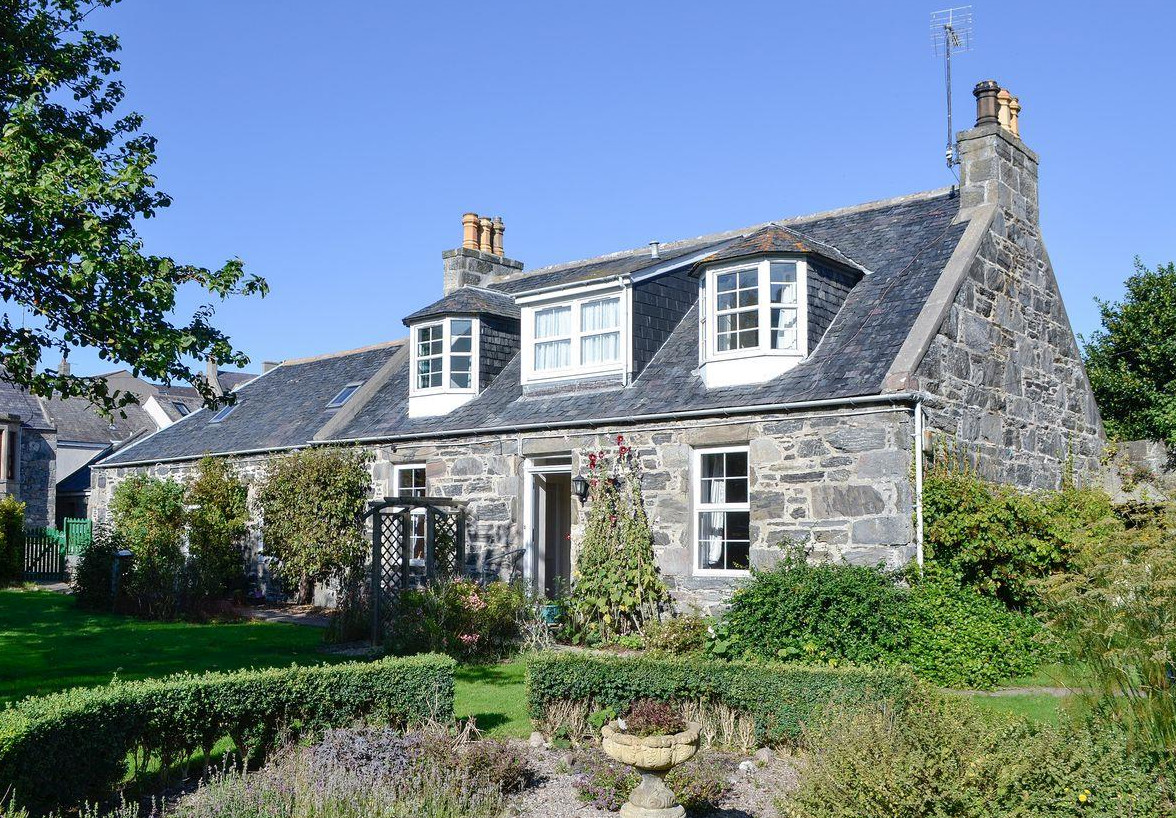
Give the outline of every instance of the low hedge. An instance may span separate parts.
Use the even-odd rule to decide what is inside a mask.
[[[229,736],[245,760],[262,760],[283,733],[312,733],[333,726],[346,726],[364,717],[402,724],[453,717],[455,662],[446,656],[422,655],[374,662],[185,675],[156,680],[121,682],[94,688],[78,688],[53,695],[28,698],[0,712],[0,794],[11,792],[17,803],[38,811],[76,805],[88,799],[107,798],[128,776],[127,760],[133,753],[141,768],[145,759],[157,758],[164,770],[201,752],[206,761],[217,741]]]
[[[527,691],[529,716],[542,722],[549,706],[561,702],[587,702],[590,707],[622,709],[634,699],[649,698],[665,701],[707,701],[721,704],[754,718],[758,742],[765,743],[793,742],[799,737],[802,726],[821,708],[831,702],[850,704],[885,700],[904,701],[917,682],[907,671],[857,667],[822,667],[794,664],[733,662],[687,657],[668,659],[628,658],[576,653],[541,653],[527,658]]]

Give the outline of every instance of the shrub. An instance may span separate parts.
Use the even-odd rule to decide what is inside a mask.
[[[719,808],[722,801],[732,789],[731,776],[733,772],[731,765],[713,756],[699,755],[692,759],[671,769],[665,780],[666,784],[675,794],[679,804],[692,813],[706,814]]]
[[[802,724],[812,718],[821,705],[832,700],[851,703],[879,699],[902,700],[915,681],[908,672],[875,668],[833,668],[786,664],[729,662],[695,657],[676,659],[633,658],[561,653],[531,655],[527,660],[528,711],[533,720],[544,724],[551,710],[578,703],[585,717],[595,710],[610,708],[620,712],[634,700],[645,698],[682,703],[703,701],[721,704],[753,718],[757,741],[779,743],[798,738]]]
[[[623,717],[624,732],[640,737],[660,735],[673,735],[685,730],[685,723],[682,717],[668,704],[650,699],[641,699],[630,704]]]
[[[645,647],[652,651],[675,655],[699,654],[706,651],[714,621],[710,618],[692,614],[685,614],[649,623],[645,630]]]
[[[180,573],[184,563],[182,547],[186,517],[183,486],[175,481],[158,479],[142,474],[132,474],[115,488],[110,504],[112,524],[120,539],[133,553],[131,568],[125,578],[127,602],[133,612],[152,618],[170,618],[178,612]]]
[[[1122,735],[1108,728],[1071,726],[1055,728],[980,713],[970,702],[920,689],[900,709],[881,703],[828,712],[827,718],[809,723],[804,732],[809,761],[796,794],[781,804],[782,812],[794,818],[859,818],[957,816],[961,818],[1003,818],[1014,815],[1041,818],[1082,815],[1151,818],[1169,814],[1156,776],[1128,753]]]
[[[1067,487],[1060,491],[1027,493],[1016,488],[987,482],[956,458],[943,451],[936,458],[924,482],[923,495],[927,556],[956,576],[960,582],[1015,609],[1033,609],[1036,605],[1035,581],[1054,572],[1069,570],[1078,549],[1077,542],[1087,529],[1104,530],[1114,516],[1109,496],[1100,489]]]
[[[783,660],[830,659],[861,663],[877,662],[900,649],[903,637],[901,628],[903,596],[893,576],[877,568],[844,564],[810,564],[801,548],[789,548],[778,564],[769,570],[753,571],[752,579],[735,591],[723,620],[733,655]]]
[[[127,776],[126,760],[131,753],[141,762],[154,757],[164,770],[201,752],[206,760],[217,741],[230,736],[243,759],[264,759],[283,730],[313,733],[368,717],[403,723],[453,717],[453,661],[445,657],[423,656],[374,662],[177,676],[160,680],[123,682],[24,700],[0,713],[0,791],[13,790],[21,803],[37,809],[75,805],[86,799],[106,798]]]
[[[621,636],[640,633],[646,623],[657,619],[660,609],[670,598],[659,573],[653,550],[653,537],[645,509],[640,483],[639,463],[622,436],[617,435],[615,452],[600,451],[588,453],[590,491],[587,522],[577,554],[569,613],[573,634],[577,641],[609,641]]]
[[[22,579],[24,564],[24,520],[25,504],[20,502],[13,497],[9,496],[0,500],[0,587],[18,582]]]
[[[519,624],[529,605],[522,585],[495,581],[484,586],[465,579],[456,579],[402,592],[395,613],[390,619],[389,647],[393,652],[401,655],[427,651],[441,652],[464,661],[499,658],[510,653],[520,637]]]
[[[189,551],[190,561],[188,572],[190,578],[188,592],[193,601],[223,598],[232,592],[244,590],[245,568],[244,542],[249,516],[247,506],[247,489],[226,459],[206,456],[199,462],[196,475],[187,488],[186,501],[192,508],[188,520]]]
[[[298,600],[306,604],[311,601],[314,583],[339,577],[349,568],[363,562],[369,548],[359,522],[364,506],[372,491],[371,477],[367,465],[371,455],[362,451],[316,447],[283,455],[270,460],[258,494],[258,501],[262,509],[265,552],[278,560],[280,574],[298,584]]]
[[[989,689],[1012,677],[1030,674],[1048,657],[1049,651],[1042,641],[1042,628],[1034,618],[1007,609],[1003,604],[972,589],[960,586],[944,572],[929,563],[921,577],[911,572],[911,589],[906,594],[902,613],[903,645],[890,659],[911,667],[919,678],[946,687]]]
[[[573,783],[577,799],[598,809],[613,812],[619,811],[641,779],[633,768],[614,762],[594,751],[582,755],[577,761]],[[691,812],[704,814],[717,808],[722,800],[732,790],[729,767],[715,757],[697,757],[670,770],[664,781],[674,793],[679,804]]]
[[[481,740],[467,744],[459,756],[460,765],[475,779],[497,784],[504,793],[518,792],[526,787],[532,776],[528,758],[525,750],[500,741],[490,740]]]
[[[1125,727],[1137,747],[1167,769],[1170,779],[1176,780],[1176,639],[1176,531],[1170,519],[1164,525],[1128,529],[1101,541],[1094,541],[1084,548],[1074,572],[1053,577],[1044,588],[1051,622],[1072,656],[1082,664],[1094,683],[1089,695],[1097,710]]]
[[[72,577],[72,592],[76,603],[82,608],[92,610],[110,610],[115,606],[114,590],[112,586],[114,565],[117,551],[123,547],[121,539],[106,525],[94,525],[91,542],[85,546],[80,556]]]

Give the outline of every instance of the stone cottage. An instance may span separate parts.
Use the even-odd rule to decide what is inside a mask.
[[[462,247],[444,252],[443,298],[404,317],[409,339],[282,364],[235,390],[236,403],[217,412],[199,411],[108,458],[95,471],[92,494],[99,514],[117,482],[136,471],[182,477],[204,453],[232,456],[250,474],[276,452],[316,445],[361,446],[373,452],[373,496],[445,496],[465,504],[470,549],[520,554],[520,568],[539,591],[569,577],[584,510],[571,489],[585,450],[610,446],[621,433],[639,458],[659,564],[679,604],[710,607],[752,566],[771,563],[784,540],[803,542],[817,557],[897,565],[921,556],[920,478],[935,434],[963,450],[992,478],[1031,487],[1056,486],[1067,469],[1079,476],[1096,472],[1103,439],[1101,424],[1038,226],[1037,155],[1020,139],[1016,107],[994,81],[977,85],[977,123],[959,136],[961,185],[534,270],[504,256],[502,220],[464,215]]]

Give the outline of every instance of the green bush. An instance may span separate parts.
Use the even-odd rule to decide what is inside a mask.
[[[873,567],[838,564],[809,564],[802,548],[790,548],[776,566],[767,571],[755,571],[751,580],[736,590],[722,622],[731,641],[732,655],[790,661],[800,659],[833,659],[858,663],[876,662],[892,655],[902,647],[903,594],[890,574]]]
[[[1110,727],[1068,725],[1057,728],[981,713],[971,702],[922,689],[909,696],[901,709],[877,702],[861,707],[830,711],[826,718],[807,724],[804,735],[808,761],[798,792],[780,804],[782,814],[795,818],[939,818],[943,816],[982,818],[1089,816],[1155,818],[1172,814],[1155,773],[1129,752],[1123,736]]]
[[[186,522],[185,503],[185,487],[178,482],[156,478],[143,474],[132,474],[116,486],[110,504],[112,525],[121,540],[133,553],[132,567],[124,578],[127,605],[132,613],[155,619],[171,618],[179,612],[181,572],[185,561],[182,547]]]
[[[910,666],[921,679],[946,687],[989,689],[1012,677],[1030,674],[1050,656],[1042,638],[1042,628],[1034,618],[1007,609],[1004,605],[969,588],[959,586],[952,577],[929,563],[921,577],[912,573],[910,590],[906,592],[902,615],[903,645],[891,660]]]
[[[716,702],[754,718],[757,741],[778,743],[796,739],[802,727],[822,706],[832,700],[848,703],[886,699],[901,701],[916,681],[908,672],[876,668],[825,668],[792,664],[744,663],[692,657],[676,659],[631,658],[565,653],[538,653],[527,658],[527,690],[529,714],[534,721],[545,722],[549,708],[575,703],[585,706],[587,712],[607,708],[620,712],[633,700],[648,698],[670,702]]]
[[[12,497],[5,497],[0,503],[0,587],[19,582],[23,577],[24,557],[24,519],[25,505]]]
[[[665,618],[650,623],[646,626],[644,643],[646,648],[652,651],[674,655],[684,655],[702,653],[707,650],[714,622],[710,617],[688,614]]]
[[[823,663],[910,665],[920,678],[943,686],[989,688],[1010,677],[1030,673],[1044,660],[1045,648],[1036,638],[1042,629],[1032,617],[1008,610],[1003,604],[959,584],[954,576],[930,563],[922,575],[912,569],[904,576],[873,567],[838,564],[809,564],[800,551],[792,551],[773,569],[753,572],[752,579],[734,593],[730,607],[718,627],[712,652],[751,659],[794,660]]]
[[[247,506],[247,488],[225,458],[206,456],[199,463],[196,475],[187,487],[186,500],[192,509],[188,517],[189,554],[186,592],[191,606],[207,599],[222,599],[234,592],[243,592],[245,584],[245,559],[244,544],[249,516]]]
[[[1026,493],[1014,487],[987,482],[946,452],[939,453],[924,482],[923,499],[927,556],[954,574],[960,582],[1015,609],[1034,609],[1038,603],[1034,583],[1054,572],[1070,570],[1079,542],[1088,530],[1098,531],[1113,523],[1114,511],[1109,496],[1100,489],[1067,487],[1060,491]]]
[[[94,525],[91,542],[84,547],[74,570],[72,580],[72,591],[75,602],[83,609],[109,611],[115,606],[112,584],[115,556],[118,550],[123,547],[120,538],[105,525]]]
[[[453,716],[454,662],[446,657],[426,655],[375,662],[190,675],[72,690],[50,696],[26,699],[0,713],[0,792],[13,791],[18,803],[40,810],[58,806],[71,807],[86,799],[107,798],[128,775],[126,761],[132,753],[140,761],[157,758],[164,770],[201,752],[206,760],[217,741],[230,736],[243,759],[263,759],[283,731],[311,733],[370,717],[403,724]]]
[[[504,657],[514,650],[520,636],[520,622],[529,605],[522,585],[491,581],[485,587],[466,579],[456,579],[402,592],[395,614],[391,616],[388,644],[393,653],[403,655],[428,651],[444,653],[463,661],[485,660]]]

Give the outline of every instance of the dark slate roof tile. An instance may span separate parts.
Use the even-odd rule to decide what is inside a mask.
[[[449,315],[494,315],[510,318],[518,319],[521,311],[511,296],[506,293],[480,287],[467,286],[458,289],[430,305],[412,313],[403,319],[406,325],[428,318]]]

